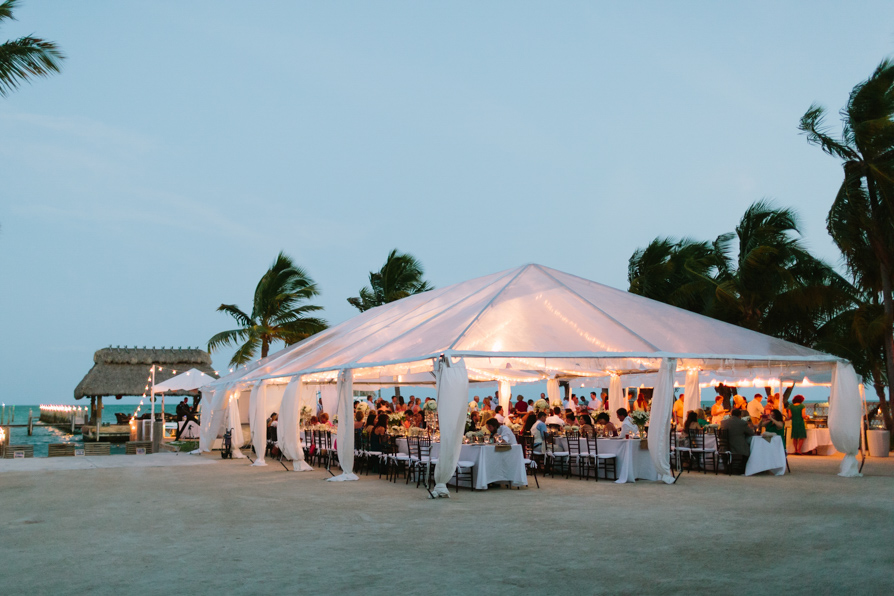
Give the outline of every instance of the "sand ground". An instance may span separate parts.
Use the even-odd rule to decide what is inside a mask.
[[[674,487],[648,482],[621,485],[573,479],[541,479],[541,489],[461,492],[452,498],[430,501],[425,490],[364,476],[358,483],[326,483],[327,472],[293,473],[277,465],[250,467],[246,461],[221,461],[217,456],[161,455],[125,456],[32,461],[24,471],[20,461],[0,461],[0,573],[5,592],[38,594],[352,594],[356,593],[431,594],[676,594],[890,594],[894,588],[894,459],[869,458],[862,479],[837,478],[837,458],[791,457],[791,476],[731,477],[685,473]]]

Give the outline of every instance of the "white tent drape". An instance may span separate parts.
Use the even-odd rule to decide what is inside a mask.
[[[300,377],[293,377],[285,388],[282,400],[277,428],[277,438],[278,444],[285,457],[293,462],[293,471],[310,471],[314,469],[306,463],[300,437],[300,410],[302,405],[300,395],[301,391],[310,391],[309,387],[303,384]]]
[[[503,416],[508,415],[510,410],[511,396],[511,386],[509,382],[505,381],[499,381],[499,405],[503,407]]]
[[[446,484],[454,474],[459,460],[465,426],[469,382],[467,370],[463,358],[456,363],[451,363],[449,357],[441,360],[436,372],[436,388],[441,447],[434,473],[435,486],[432,492],[433,496],[448,497],[449,493]]]
[[[684,398],[683,421],[690,411],[697,411],[700,407],[701,398],[699,373],[698,369],[687,371],[684,389]]]
[[[225,417],[224,404],[224,400],[228,393],[228,389],[225,385],[210,392],[206,391],[202,391],[202,404],[199,448],[193,453],[210,452],[213,444],[219,433]]]
[[[339,397],[337,385],[328,384],[320,386],[320,395],[322,403],[322,411],[328,414],[331,421],[337,415],[338,411]]]
[[[856,456],[860,446],[860,431],[862,414],[860,400],[858,396],[858,378],[851,364],[838,362],[835,366],[832,373],[832,377],[828,423],[832,443],[838,451],[846,454],[841,464],[839,476],[848,477],[856,477],[861,476]]]
[[[649,423],[648,445],[651,459],[660,479],[669,484],[674,482],[674,477],[671,472],[669,462],[669,443],[670,421],[672,412],[674,391],[674,379],[677,361],[673,358],[662,359],[657,375],[653,393]]]
[[[626,406],[621,386],[621,380],[620,375],[612,374],[609,381],[609,396],[608,408],[611,421],[616,428],[620,429],[620,421],[616,413],[618,409]]]
[[[265,458],[266,444],[266,391],[264,381],[260,381],[253,386],[250,396],[250,426],[252,443],[256,455],[256,459],[252,466],[266,466]]]
[[[241,448],[244,443],[244,437],[238,403],[239,392],[235,391],[231,392],[227,392],[227,401],[225,429],[232,428],[232,433],[231,440],[233,457],[241,459],[247,457],[241,452]]]
[[[562,402],[559,389],[559,384],[558,379],[547,379],[547,396],[550,407],[561,406]]]
[[[353,374],[351,369],[340,370],[337,386],[338,408],[337,452],[342,473],[326,480],[330,481],[352,481],[360,479],[353,472],[354,450],[353,405]]]

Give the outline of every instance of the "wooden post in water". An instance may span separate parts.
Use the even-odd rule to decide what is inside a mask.
[[[97,396],[97,400],[96,419],[95,423],[96,425],[95,433],[96,437],[95,439],[98,443],[100,440],[100,431],[102,423],[102,396]]]
[[[31,410],[29,408],[28,427],[28,436],[32,436],[33,434],[33,415]]]

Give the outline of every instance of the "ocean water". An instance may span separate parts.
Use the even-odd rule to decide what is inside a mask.
[[[27,427],[10,428],[10,444],[34,445],[34,457],[48,457],[48,445],[52,443],[72,443],[78,445],[83,445],[83,436],[79,433],[73,434],[55,427],[35,425],[33,436],[28,436]],[[116,413],[125,413],[133,415],[137,408],[136,404],[104,404],[102,419],[104,423],[116,424]],[[10,420],[10,424],[27,424],[29,411],[33,412],[36,422],[39,417],[40,409],[38,405],[15,405],[15,421]],[[113,454],[124,453],[124,443],[118,444],[112,443],[111,448]],[[175,414],[176,399],[171,403],[165,403],[165,412]],[[140,415],[148,411],[144,405],[140,411]],[[9,416],[11,406],[6,406],[6,412]],[[160,411],[160,404],[156,404],[156,412]]]

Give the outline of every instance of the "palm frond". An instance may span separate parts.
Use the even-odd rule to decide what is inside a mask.
[[[800,120],[799,129],[807,137],[808,143],[820,146],[822,150],[830,155],[845,159],[856,159],[856,152],[845,144],[831,137],[826,130],[823,129],[823,122],[825,115],[825,111],[823,107],[813,103],[808,110]]]
[[[21,83],[27,81],[33,77],[46,77],[61,70],[61,64],[65,56],[54,42],[46,41],[38,38],[27,36],[0,44],[0,97],[4,97],[19,87]]]
[[[210,338],[207,345],[207,349],[210,354],[217,349],[243,340],[249,335],[249,331],[245,329],[235,329],[218,333]]]

